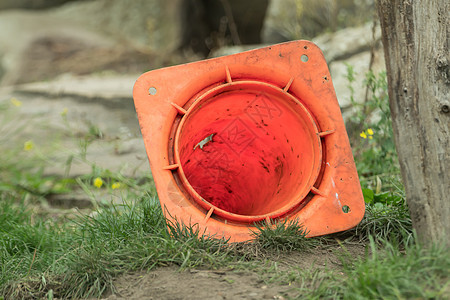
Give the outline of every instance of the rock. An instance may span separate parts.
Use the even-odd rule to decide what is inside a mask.
[[[314,38],[312,41],[320,47],[328,63],[331,63],[338,60],[344,60],[349,58],[362,52],[370,50],[374,41],[372,33],[372,23],[368,23],[363,26],[359,27],[346,28],[333,33],[327,33]],[[381,31],[379,26],[377,26],[375,32],[375,44],[381,45]]]
[[[115,0],[96,0],[94,1],[69,3],[59,8],[52,10],[51,14],[76,23],[92,30],[103,33],[139,47],[149,48],[155,51],[168,51],[175,48],[180,42],[179,36],[181,26],[179,14],[180,0],[163,1],[155,0],[135,0],[131,1]]]
[[[335,32],[343,28],[350,27],[357,27],[369,21],[373,18],[374,10],[374,5],[373,1],[337,0],[271,0],[268,10],[262,33],[262,43],[276,43],[289,40],[304,39],[311,39],[322,33],[329,32]]]
[[[256,45],[242,45],[232,46],[222,47],[212,51],[209,57],[212,58],[229,55],[235,54],[268,46],[270,45],[254,44]]]
[[[68,97],[72,96],[78,98],[112,100],[109,105],[116,106],[119,101],[131,101],[133,86],[140,73],[122,75],[112,74],[109,75],[96,74],[87,76],[77,76],[66,74],[58,77],[53,80],[29,83],[15,86],[14,90],[18,92],[39,95],[45,95],[51,97]]]
[[[340,106],[346,113],[348,108],[349,110],[351,105],[350,101],[351,93],[349,87],[348,89],[349,82],[347,78],[347,71],[348,65],[352,67],[355,74],[355,80],[352,84],[354,91],[353,95],[356,102],[361,103],[364,101],[365,93],[364,83],[365,75],[369,70],[370,58],[371,54],[370,51],[365,51],[352,56],[351,56],[344,60],[335,61],[329,64],[329,67],[338,100]],[[385,70],[384,53],[382,48],[377,48],[374,54],[374,61],[372,67],[372,71],[376,74]]]
[[[0,10],[11,9],[43,9],[51,7],[58,6],[70,1],[75,1],[73,0],[0,0]]]
[[[291,33],[291,31],[295,31],[299,25],[296,21],[296,14],[297,12],[295,0],[271,0],[267,9],[266,16],[263,26],[261,34],[262,42],[266,44],[271,44],[283,42],[294,39],[296,38]]]
[[[46,199],[49,205],[53,207],[69,209],[70,208],[76,208],[80,209],[91,208],[93,207],[93,202],[87,197],[85,193],[78,191],[76,192],[74,191],[69,194],[55,194],[49,195]]]
[[[0,13],[0,28],[8,30],[0,30],[0,64],[2,72],[0,79],[0,85],[8,85],[52,78],[62,73],[83,74],[108,70],[119,72],[128,72],[140,73],[152,67],[159,66],[160,61],[155,59],[155,55],[144,53],[108,37],[80,26],[61,17],[57,17],[48,11],[37,12],[17,11],[6,11]]]
[[[98,168],[119,172],[124,176],[135,177],[148,175],[150,171],[144,145],[134,107],[131,90],[138,75],[118,76],[112,74],[108,76],[63,77],[54,82],[45,82],[0,89],[0,102],[5,105],[13,97],[21,101],[21,106],[15,109],[11,125],[21,129],[14,133],[8,141],[11,147],[21,149],[25,141],[32,140],[35,145],[36,151],[45,155],[50,162],[45,168],[44,175],[68,176],[73,177],[90,174],[94,165]],[[69,157],[73,158],[68,170],[67,161]]]

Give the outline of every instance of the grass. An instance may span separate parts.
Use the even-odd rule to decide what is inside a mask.
[[[269,273],[265,273],[265,280],[269,282],[275,282],[279,284],[292,286],[296,299],[447,299],[450,294],[450,253],[444,247],[423,247],[415,243],[409,243],[403,250],[397,245],[386,241],[379,248],[372,238],[369,244],[370,252],[363,257],[357,258],[353,257],[348,253],[342,253],[340,259],[344,267],[342,272],[331,271],[326,269],[314,268],[308,269],[294,268],[287,272],[273,270]]]
[[[367,258],[363,260],[359,258],[354,264],[347,264],[345,271],[348,277],[344,286],[343,298],[366,299],[374,298],[435,299],[444,298],[449,295],[450,281],[449,283],[450,267],[450,254],[445,248],[437,247],[424,248],[417,244],[408,245],[404,251],[400,251],[398,247],[390,243],[385,243],[382,251],[378,250],[372,241],[371,246],[372,254]]]
[[[270,224],[265,223],[255,223],[256,230],[252,232],[254,238],[254,242],[262,249],[278,251],[305,251],[310,249],[319,244],[317,239],[313,239],[305,238],[309,231],[297,220],[288,220],[286,219],[281,221],[277,220]]]
[[[182,269],[200,267],[215,268],[245,263],[243,255],[224,241],[210,238],[201,234],[195,226],[187,227],[174,222],[169,223],[169,232],[157,200],[149,197],[132,204],[116,205],[101,209],[96,216],[81,216],[73,223],[59,225],[33,217],[33,213],[9,199],[2,199],[0,208],[2,220],[0,259],[1,263],[0,294],[9,299],[46,297],[50,294],[55,297],[70,298],[96,297],[108,290],[114,291],[113,281],[116,276],[128,272],[175,264]],[[440,247],[423,248],[411,242],[402,250],[392,243],[384,242],[379,249],[371,238],[371,255],[358,259],[343,255],[342,262],[345,267],[343,277],[328,271],[293,269],[276,274],[278,278],[272,281],[281,284],[294,284],[302,297],[311,298],[335,297],[355,299],[372,298],[376,295],[384,297],[442,298],[448,294],[450,254]],[[256,241],[261,247],[278,251],[303,251],[312,245],[318,246],[318,240],[298,238],[305,230],[298,224],[281,223],[269,230],[261,227],[259,232],[255,232]],[[285,239],[274,239],[272,235],[277,230]],[[284,233],[281,228],[289,228]],[[293,246],[292,239],[298,242]],[[259,258],[252,257],[253,262]]]
[[[1,210],[4,216],[0,240],[3,244],[0,253],[2,268],[0,280],[0,292],[8,298],[38,298],[46,296],[51,290],[54,296],[66,298],[74,298],[97,297],[107,290],[114,290],[112,282],[117,275],[134,270],[151,269],[157,266],[176,264],[183,268],[190,268],[198,266],[218,267],[239,259],[230,255],[231,251],[225,247],[225,241],[210,238],[201,235],[192,227],[169,224],[171,235],[167,229],[166,221],[162,214],[159,204],[155,198],[147,198],[132,204],[116,205],[103,209],[94,217],[86,215],[79,217],[75,222],[57,226],[51,222],[29,222],[33,215],[21,206],[14,207],[11,201],[1,201]]]
[[[13,297],[14,293],[7,292],[12,289],[12,283],[20,277],[22,280],[22,284],[17,284],[17,289],[27,289],[28,280],[33,281],[36,274],[41,274],[42,278],[45,278],[44,272],[56,272],[60,271],[61,265],[57,263],[59,258],[65,254],[65,250],[71,245],[72,239],[68,232],[64,231],[62,227],[42,218],[37,217],[32,214],[30,210],[26,209],[23,201],[20,203],[4,194],[2,194],[0,200],[0,222],[1,226],[0,233],[0,263],[1,267],[0,276],[0,294]]]

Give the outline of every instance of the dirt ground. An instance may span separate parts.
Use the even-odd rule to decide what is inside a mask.
[[[297,288],[299,283],[294,282],[290,284],[275,281],[269,282],[269,277],[280,271],[299,270],[330,270],[337,276],[344,276],[342,263],[340,259],[341,255],[349,255],[355,259],[364,255],[365,251],[365,245],[357,243],[344,243],[342,247],[337,244],[331,246],[321,247],[310,252],[303,253],[295,252],[278,254],[268,258],[268,260],[277,263],[277,270],[268,267],[268,272],[225,268],[216,270],[192,269],[180,271],[179,267],[175,266],[161,267],[151,271],[146,271],[130,274],[126,274],[116,279],[114,283],[116,288],[114,293],[107,293],[103,299],[145,299],[149,300],[164,299],[172,300],[217,299],[287,299],[299,296]],[[260,268],[264,270],[265,264]]]

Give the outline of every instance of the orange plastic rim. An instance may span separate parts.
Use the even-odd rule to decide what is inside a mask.
[[[185,224],[198,226],[202,233],[228,239],[233,242],[252,240],[253,222],[282,219],[297,220],[305,226],[310,237],[346,230],[357,225],[364,215],[364,201],[348,138],[327,65],[320,50],[313,43],[306,41],[295,41],[223,57],[146,72],[136,82],[133,92],[134,101],[146,149],[158,194],[165,216]]]
[[[175,162],[179,165],[178,172],[186,189],[199,205],[208,210],[214,207],[215,214],[231,221],[246,222],[255,222],[270,218],[276,218],[287,213],[299,205],[310,191],[320,172],[322,152],[318,129],[313,118],[300,101],[279,87],[264,82],[252,81],[236,81],[213,87],[197,98],[184,115],[177,129],[175,141]],[[212,136],[212,140],[201,148],[195,146],[206,137]]]

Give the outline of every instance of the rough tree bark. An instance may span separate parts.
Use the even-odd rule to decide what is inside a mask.
[[[406,197],[413,224],[420,240],[426,244],[433,242],[443,241],[450,246],[450,228],[449,129],[450,105],[449,101],[450,89],[450,54],[449,49],[450,31],[448,14],[450,10],[450,0],[429,0],[425,1],[403,0],[377,0],[377,8],[380,18],[387,70],[391,113],[395,140],[400,163],[402,176],[406,191]]]

